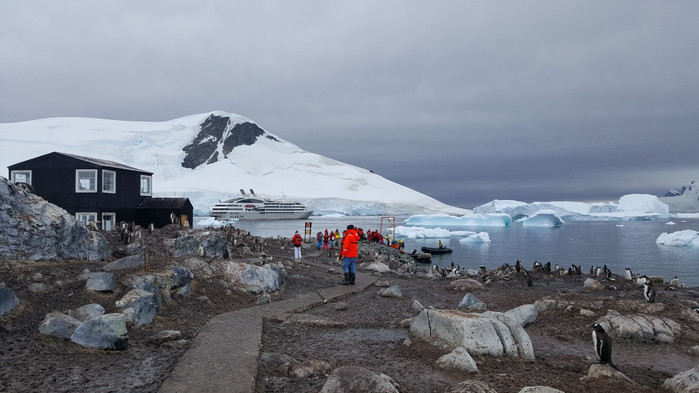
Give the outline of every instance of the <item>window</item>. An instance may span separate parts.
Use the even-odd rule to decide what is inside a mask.
[[[151,176],[143,175],[141,175],[140,194],[140,195],[145,196],[143,195],[148,196],[152,194],[151,189]]]
[[[107,193],[116,193],[116,172],[109,170],[102,170],[102,192]]]
[[[90,220],[97,222],[97,213],[76,213],[76,218],[82,223],[87,226]]]
[[[17,183],[26,183],[31,185],[32,183],[32,171],[30,170],[17,170],[11,172],[11,176],[12,182]]]
[[[76,172],[76,192],[97,192],[97,169],[77,169]]]
[[[115,223],[116,222],[115,218],[116,214],[114,213],[102,213],[102,229],[106,231],[110,231],[114,229]]]

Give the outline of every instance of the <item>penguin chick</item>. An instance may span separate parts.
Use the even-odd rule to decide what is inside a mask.
[[[591,324],[592,330],[592,338],[594,347],[597,357],[601,364],[608,364],[616,370],[619,369],[612,363],[612,343],[610,338],[603,327],[599,323]]]
[[[651,283],[647,280],[644,284],[644,296],[647,302],[650,303],[654,303],[656,298],[656,292],[653,288]]]

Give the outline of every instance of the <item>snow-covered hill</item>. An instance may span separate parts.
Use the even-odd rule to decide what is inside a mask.
[[[306,204],[318,214],[333,214],[364,215],[435,213],[465,214],[468,210],[446,205],[430,197],[388,180],[367,170],[309,152],[275,135],[263,130],[252,121],[239,115],[219,111],[189,116],[163,122],[120,121],[88,118],[50,118],[24,122],[0,124],[0,166],[6,168],[12,164],[55,151],[111,160],[154,173],[153,188],[157,196],[185,196],[190,198],[198,215],[206,215],[211,205],[220,200],[236,196],[240,189],[254,189],[258,195],[296,200]]]

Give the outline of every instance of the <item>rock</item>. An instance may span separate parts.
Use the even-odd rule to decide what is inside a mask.
[[[116,281],[115,277],[113,273],[105,272],[98,272],[94,273],[89,273],[86,285],[86,289],[89,290],[104,292],[112,292],[116,287]]]
[[[55,311],[46,315],[46,316],[39,327],[39,332],[42,334],[64,339],[71,339],[71,336],[77,328],[82,322],[79,320],[73,317],[60,312]]]
[[[594,312],[590,310],[585,309],[581,309],[579,313],[582,316],[587,317],[591,317],[595,315],[595,312]]]
[[[549,387],[545,386],[532,386],[528,387],[525,387],[520,390],[519,393],[565,393],[563,391]]]
[[[411,336],[439,345],[449,348],[463,347],[471,354],[499,357],[504,355],[527,358],[533,358],[533,349],[528,335],[521,326],[511,318],[502,313],[486,313],[482,315],[454,310],[432,310],[426,309],[421,312],[409,328]],[[510,326],[502,322],[506,321]]]
[[[397,285],[393,285],[393,286],[379,290],[378,293],[379,296],[397,298],[402,297],[402,292],[399,286]]]
[[[279,290],[286,277],[286,270],[281,263],[272,263],[261,266],[231,261],[221,261],[220,264],[225,283],[231,288],[240,291],[249,292],[253,294],[259,294],[265,292],[270,292]]]
[[[411,307],[412,307],[413,310],[418,312],[418,313],[424,310],[424,306],[417,300],[414,300]]]
[[[387,265],[381,262],[375,261],[371,262],[369,262],[363,263],[359,265],[359,268],[367,270],[382,273],[389,272],[392,270]]]
[[[636,314],[622,315],[614,310],[609,310],[605,316],[597,320],[605,329],[610,336],[617,339],[641,339],[669,343],[674,342],[675,337],[681,333],[681,326],[672,319],[663,317]]]
[[[38,272],[33,275],[32,275],[31,279],[34,281],[41,281],[43,279],[43,275],[39,272]]]
[[[457,308],[468,311],[482,311],[486,309],[486,304],[474,295],[468,292],[462,299]]]
[[[19,303],[19,299],[11,288],[0,288],[0,316],[14,309]]]
[[[189,343],[189,340],[181,339],[177,340],[175,340],[166,342],[160,345],[160,348],[164,348],[181,349],[185,348]]]
[[[158,308],[162,307],[163,298],[162,293],[167,294],[166,299],[170,301],[169,291],[171,284],[171,280],[164,284],[160,281],[159,282],[164,288],[159,287],[156,283],[157,275],[148,275],[140,276],[130,276],[126,281],[135,289],[141,289],[154,294],[155,296]]]
[[[468,278],[462,278],[464,279],[459,279],[453,280],[450,284],[450,288],[461,291],[476,291],[484,289],[484,285],[474,279]]]
[[[347,327],[345,323],[325,318],[325,317],[309,314],[291,314],[283,323],[284,325],[291,324],[300,325],[304,325],[322,327],[331,327],[340,328]]]
[[[199,279],[211,279],[214,275],[214,270],[210,264],[203,259],[198,257],[190,257],[183,260],[180,264],[182,267],[186,268],[195,274],[196,274]]]
[[[33,293],[39,293],[39,294],[51,292],[51,288],[45,284],[41,283],[32,283],[28,285],[28,290]]]
[[[590,368],[588,372],[587,376],[581,378],[581,381],[585,382],[589,381],[598,380],[604,380],[613,379],[620,380],[632,383],[635,383],[632,381],[622,373],[614,369],[608,364],[593,364]]]
[[[223,257],[227,247],[227,241],[225,233],[217,231],[194,232],[190,233],[186,231],[177,231],[177,238],[165,240],[165,245],[171,248],[175,257],[196,256],[213,257],[211,256]]]
[[[105,312],[104,308],[99,304],[94,303],[92,304],[85,305],[69,312],[69,315],[76,319],[80,321],[86,321],[86,320],[98,317],[104,314]]]
[[[374,284],[375,286],[380,287],[389,287],[390,285],[389,281],[387,280],[377,280]]]
[[[330,372],[331,368],[330,364],[324,361],[312,359],[303,362],[292,367],[290,374],[291,375],[297,378],[303,378],[316,377],[324,375]]]
[[[186,298],[191,296],[192,294],[191,284],[186,284],[186,285],[179,288],[175,290],[175,292],[174,296],[180,298]],[[269,302],[271,302],[271,298],[270,297]]]
[[[348,304],[345,302],[337,302],[334,307],[335,310],[347,310],[348,308]]]
[[[256,304],[268,304],[272,302],[271,295],[268,293],[264,293],[257,299]]]
[[[192,280],[193,276],[192,272],[185,268],[180,267],[176,266],[172,266],[171,269],[174,275],[173,282],[173,288],[178,288],[186,286],[190,284]]]
[[[159,310],[155,294],[141,289],[134,289],[129,292],[121,299],[116,302],[116,306],[123,309],[123,314],[125,318],[126,322],[134,324],[137,326],[150,324]]]
[[[688,354],[691,356],[699,356],[699,345],[695,345],[691,347],[690,347],[688,351]]]
[[[694,393],[699,392],[699,366],[693,368],[680,373],[671,378],[665,380],[662,387],[676,393]]]
[[[478,373],[478,369],[476,363],[467,351],[467,350],[461,347],[456,347],[451,353],[444,355],[438,359],[435,363],[436,366],[443,369],[449,369],[461,372],[472,373]]]
[[[343,366],[332,371],[320,392],[321,393],[335,393],[358,392],[387,393],[399,393],[398,384],[392,379],[386,375],[381,373],[375,373],[367,369],[356,366]]]
[[[542,300],[537,300],[534,304],[534,306],[537,310],[539,312],[547,311],[548,310],[555,309],[557,304],[556,300],[552,299],[540,299]]]
[[[14,184],[4,177],[0,176],[0,235],[4,240],[0,245],[0,260],[15,260],[52,261],[70,259],[91,260],[95,261],[105,259],[109,253],[109,245],[106,239],[99,232],[88,231],[87,227],[63,209],[41,198]]]
[[[283,374],[288,374],[291,369],[293,365],[300,363],[289,355],[285,354],[274,353],[268,352],[261,352],[259,360],[260,365],[267,367],[273,368]]]
[[[538,315],[538,311],[536,307],[531,304],[526,304],[528,305],[523,305],[510,310],[504,313],[513,319],[521,326],[525,326],[535,322]]]
[[[163,330],[151,336],[147,340],[148,344],[156,346],[159,346],[167,342],[171,341],[178,340],[182,337],[182,333],[177,330]]]
[[[583,291],[589,292],[596,291],[600,291],[604,289],[604,285],[603,285],[597,281],[591,278],[589,278],[584,281],[583,287]]]
[[[128,345],[128,332],[126,328],[126,322],[125,317],[121,314],[113,313],[103,315],[99,317],[82,322],[76,329],[71,336],[71,341],[82,346],[99,349],[126,349]]]
[[[118,259],[104,266],[103,270],[109,271],[129,268],[142,267],[144,264],[144,259],[143,255],[139,254],[140,255],[133,255]]]
[[[451,386],[444,390],[443,393],[498,393],[489,386],[486,382],[480,381],[471,380],[467,380]]]

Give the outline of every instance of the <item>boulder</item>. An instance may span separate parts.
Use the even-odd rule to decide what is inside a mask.
[[[261,266],[231,261],[221,261],[219,264],[225,283],[232,289],[239,291],[249,292],[253,294],[260,294],[264,292],[271,292],[279,290],[287,275],[286,270],[280,262],[272,263]]]
[[[486,310],[486,304],[474,295],[468,292],[462,299],[457,308],[468,311],[481,311]]]
[[[165,245],[172,249],[175,257],[197,256],[204,257],[209,257],[216,256],[222,258],[227,248],[227,241],[225,232],[215,231],[195,232],[181,231],[177,231],[177,238],[165,240]]]
[[[98,232],[88,231],[87,227],[63,209],[24,189],[15,185],[6,178],[0,176],[0,237],[4,239],[0,244],[0,260],[54,261],[68,259],[95,260],[103,260],[109,255],[109,245],[105,237]]]
[[[173,285],[172,289],[179,288],[187,286],[191,283],[193,277],[194,277],[191,271],[185,268],[177,266],[172,266],[171,270],[173,274]]]
[[[85,305],[69,312],[69,315],[76,319],[80,321],[86,321],[86,320],[98,317],[104,314],[105,312],[104,308],[99,304],[94,303],[92,304]]]
[[[528,386],[530,387],[525,387],[520,390],[519,393],[566,393],[562,391],[557,389],[545,386]]]
[[[378,292],[378,295],[383,297],[387,297],[398,298],[403,296],[403,295],[399,285],[394,285],[387,288],[380,289]]]
[[[535,322],[538,315],[538,310],[535,305],[527,304],[514,308],[504,313],[510,317],[514,320],[521,326],[525,326]]]
[[[182,337],[182,333],[177,330],[163,330],[151,336],[147,340],[148,344],[156,346],[159,346],[167,342],[172,341],[178,340]]]
[[[46,315],[46,316],[39,327],[39,332],[42,334],[64,339],[71,339],[71,336],[77,328],[82,322],[79,320],[63,313],[55,311]]]
[[[597,320],[605,329],[610,336],[617,339],[640,339],[668,343],[672,343],[681,332],[681,328],[680,324],[669,318],[664,317],[636,314],[622,315],[614,310],[609,310],[605,316]]]
[[[126,326],[126,321],[124,315],[116,313],[106,314],[99,317],[82,322],[76,329],[71,336],[71,341],[82,346],[99,349],[126,349],[128,345],[128,332]]]
[[[438,368],[453,370],[460,372],[473,373],[478,373],[478,369],[476,363],[470,355],[467,350],[461,347],[456,347],[451,353],[444,355],[437,360],[435,364]]]
[[[93,273],[89,273],[87,278],[86,289],[95,291],[104,292],[112,292],[116,287],[116,281],[115,277],[113,273],[105,272],[97,272]]]
[[[129,268],[142,267],[145,261],[143,255],[139,254],[137,255],[133,255],[118,259],[104,266],[103,270],[109,271]]]
[[[392,379],[386,375],[381,373],[376,373],[370,370],[356,366],[344,366],[336,369],[332,371],[320,392],[321,393],[369,392],[378,393],[399,393],[398,384]]]
[[[469,278],[465,278],[459,279],[454,280],[450,283],[450,287],[456,290],[463,291],[475,291],[484,289],[483,284],[473,279]]]
[[[627,376],[617,370],[613,369],[609,364],[593,364],[590,368],[587,375],[581,378],[581,381],[585,382],[589,381],[614,379],[623,381],[633,383]]]
[[[390,272],[392,270],[387,265],[381,262],[375,261],[371,261],[373,262],[368,262],[360,264],[359,268],[380,273]]]
[[[699,392],[699,366],[693,368],[680,373],[664,381],[662,387],[675,393],[694,393]]]
[[[515,319],[506,313],[492,312],[486,312],[481,315],[484,317],[491,318],[499,321],[506,325],[515,342],[519,356],[524,359],[531,360],[535,360],[533,345],[529,336],[522,324],[521,320]]]
[[[594,279],[590,278],[589,278],[584,281],[583,286],[583,291],[588,292],[596,291],[600,291],[604,289],[604,285],[603,285]]]
[[[19,303],[19,299],[13,290],[9,288],[0,288],[0,316],[14,309]]]
[[[159,310],[156,296],[154,293],[146,291],[142,289],[134,289],[129,292],[121,299],[116,302],[116,306],[123,309],[123,314],[127,323],[131,323],[137,326],[150,324]]]
[[[37,293],[41,294],[48,293],[52,291],[51,287],[43,283],[30,283],[28,286],[28,290],[33,293]]]
[[[452,349],[459,347],[465,348],[470,354],[500,357],[505,355],[510,356],[528,358],[533,358],[533,351],[529,337],[525,330],[513,320],[502,313],[486,313],[482,315],[454,310],[432,310],[426,309],[421,312],[409,328],[411,335],[415,338],[425,340],[437,345]],[[505,324],[501,320],[508,322],[512,329]]]
[[[330,364],[324,361],[314,359],[310,359],[294,365],[290,371],[290,375],[297,378],[304,378],[317,377],[325,375],[330,372],[331,368]]]

